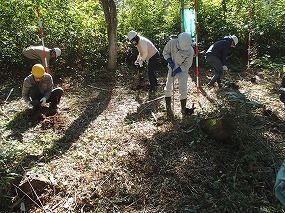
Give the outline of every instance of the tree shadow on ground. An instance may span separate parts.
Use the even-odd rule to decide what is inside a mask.
[[[278,120],[274,117],[266,117],[249,112],[246,114],[242,114],[240,118],[234,121],[237,130],[228,141],[221,141],[213,140],[203,133],[198,125],[191,124],[193,131],[184,131],[179,127],[166,132],[156,134],[152,139],[144,139],[138,142],[140,146],[144,147],[145,152],[143,157],[139,155],[132,155],[132,160],[127,162],[127,169],[132,172],[135,184],[140,185],[144,195],[144,198],[135,193],[134,196],[137,196],[137,206],[151,206],[158,211],[162,210],[184,212],[258,212],[263,209],[272,210],[272,212],[278,212],[282,208],[280,204],[273,194],[273,187],[277,170],[283,160],[280,151],[275,147],[284,141],[282,132],[276,132],[273,127],[277,125],[284,126],[284,121]],[[264,124],[264,119],[269,121]]]
[[[204,120],[198,115],[187,121],[182,121],[180,125],[173,126],[173,129],[166,132],[159,132],[150,139],[145,137],[137,142],[144,149],[144,155],[133,153],[129,154],[131,159],[123,163],[132,174],[134,185],[139,185],[142,193],[130,192],[129,197],[135,199],[130,201],[130,211],[134,211],[142,208],[146,211],[158,211],[193,212],[256,212],[264,211],[281,212],[283,207],[273,194],[273,188],[277,172],[284,159],[282,154],[284,135],[282,130],[285,122],[273,113],[269,113],[261,104],[249,100],[237,89],[220,91],[220,97],[225,105],[218,112],[225,110],[232,115],[232,124],[236,128],[230,139],[223,141],[212,139],[202,131],[200,120]],[[215,118],[217,112],[207,114]],[[131,203],[136,203],[132,208]],[[188,127],[187,132],[184,127]]]
[[[50,141],[51,146],[43,149],[43,152],[39,155],[32,155],[28,154],[24,156],[20,159],[19,165],[13,170],[19,177],[24,177],[25,172],[29,169],[33,167],[35,163],[44,162],[48,162],[57,157],[59,157],[65,153],[79,138],[82,133],[87,129],[91,122],[95,120],[107,107],[111,99],[113,87],[113,83],[114,78],[111,78],[108,83],[108,90],[93,90],[89,88],[85,89],[91,91],[92,96],[88,96],[85,94],[82,94],[83,101],[79,99],[77,104],[81,106],[77,108],[82,109],[80,115],[73,121],[62,135],[62,136],[54,141]],[[13,132],[6,138],[10,138],[23,142],[23,136],[25,132],[37,126],[42,120],[42,111],[35,111],[31,109],[27,109],[27,110],[20,112],[6,125],[6,129],[9,129]],[[79,79],[84,81],[79,83],[83,86],[91,83],[88,79]],[[7,204],[1,203],[1,207],[2,206]],[[79,91],[74,91],[76,95]],[[65,113],[66,112],[61,112],[57,114]],[[3,200],[7,200],[5,197]],[[20,93],[18,91],[18,96]],[[19,181],[17,177],[17,181]]]
[[[61,138],[53,142],[52,146],[44,151],[40,157],[39,155],[39,159],[45,162],[52,160],[52,159],[65,153],[78,139],[83,132],[87,129],[89,124],[97,118],[106,108],[111,98],[111,92],[100,91],[96,98],[91,99],[86,105],[85,109],[75,121],[70,125]]]
[[[97,96],[86,103],[78,103],[82,105],[81,109],[85,108],[78,118],[73,122],[65,132],[63,137],[54,142],[53,146],[50,148],[45,150],[43,154],[45,160],[50,159],[63,153],[73,144],[84,131],[90,123],[100,115],[104,110],[107,106],[111,98],[111,94],[112,88],[108,91],[99,91]],[[29,129],[39,124],[42,119],[41,113],[46,113],[46,110],[41,111],[37,111],[30,109],[25,110],[25,111],[18,113],[16,117],[11,121],[7,124],[7,129],[10,129],[14,132],[10,135],[20,135]]]
[[[31,128],[35,127],[36,126],[40,123],[41,119],[41,114],[37,111],[28,108],[28,109],[19,113],[7,124],[6,129],[12,130],[12,133],[7,137],[13,137],[14,139],[18,139],[19,141],[23,141],[23,136],[22,134]]]

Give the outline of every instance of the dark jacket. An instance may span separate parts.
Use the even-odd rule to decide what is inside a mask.
[[[221,61],[222,65],[226,65],[226,59],[227,53],[231,46],[232,40],[233,39],[227,38],[220,40],[216,42],[210,46],[206,53],[206,55],[212,55],[218,57]]]

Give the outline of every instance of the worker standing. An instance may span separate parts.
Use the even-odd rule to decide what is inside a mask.
[[[164,89],[165,93],[166,108],[168,117],[172,117],[173,113],[171,107],[171,97],[173,88],[174,80],[178,78],[179,85],[179,89],[181,106],[181,110],[182,114],[185,114],[187,98],[188,90],[187,81],[188,83],[188,71],[192,65],[194,54],[194,50],[191,45],[192,45],[192,39],[190,33],[183,32],[178,35],[178,38],[174,38],[169,41],[165,46],[163,51],[163,55],[164,59],[168,62],[168,71],[166,85]]]
[[[140,66],[141,67],[143,66],[143,62],[145,61],[147,62],[147,66],[148,76],[150,84],[150,90],[149,88],[150,93],[155,93],[158,84],[156,76],[156,68],[158,63],[159,57],[159,52],[152,42],[148,39],[143,36],[139,35],[138,34],[137,32],[132,30],[128,34],[128,40],[137,47],[139,54],[136,59],[135,64]]]

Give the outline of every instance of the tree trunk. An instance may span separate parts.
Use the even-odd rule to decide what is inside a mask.
[[[107,32],[108,36],[109,48],[108,46],[109,52],[108,63],[107,68],[110,70],[116,70],[117,54],[117,14],[116,5],[114,1],[115,0],[101,0],[105,17],[107,28]]]
[[[227,5],[226,0],[222,0],[222,4],[223,14],[223,18],[226,19]]]

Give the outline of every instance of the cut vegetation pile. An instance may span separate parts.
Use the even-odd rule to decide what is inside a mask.
[[[90,75],[83,75],[78,78],[61,76],[61,82],[57,82],[58,76],[54,75],[55,82],[65,90],[60,107],[60,112],[50,116],[47,108],[36,114],[26,107],[21,98],[21,82],[5,84],[1,92],[1,113],[0,130],[1,134],[0,163],[0,208],[2,212],[16,212],[24,209],[28,212],[191,212],[282,212],[282,206],[274,196],[273,189],[276,174],[284,156],[284,107],[279,101],[277,92],[280,79],[256,72],[255,80],[245,73],[226,73],[227,84],[225,89],[209,88],[204,86],[208,80],[205,72],[201,69],[201,94],[197,97],[195,85],[196,80],[192,69],[189,84],[190,91],[187,106],[191,108],[193,101],[196,108],[193,116],[185,118],[181,116],[177,84],[175,95],[174,121],[167,120],[163,98],[140,113],[137,113],[143,103],[163,95],[163,86],[167,71],[161,70],[159,74],[160,86],[155,97],[149,95],[143,86],[138,90],[132,89],[137,79],[135,71],[122,67],[109,79],[108,71],[100,72],[96,79]],[[207,125],[214,126],[221,117],[225,118],[228,125],[220,124],[223,130],[229,128],[230,137],[226,140],[218,140],[206,130]],[[12,86],[14,91],[8,101],[4,102]]]

